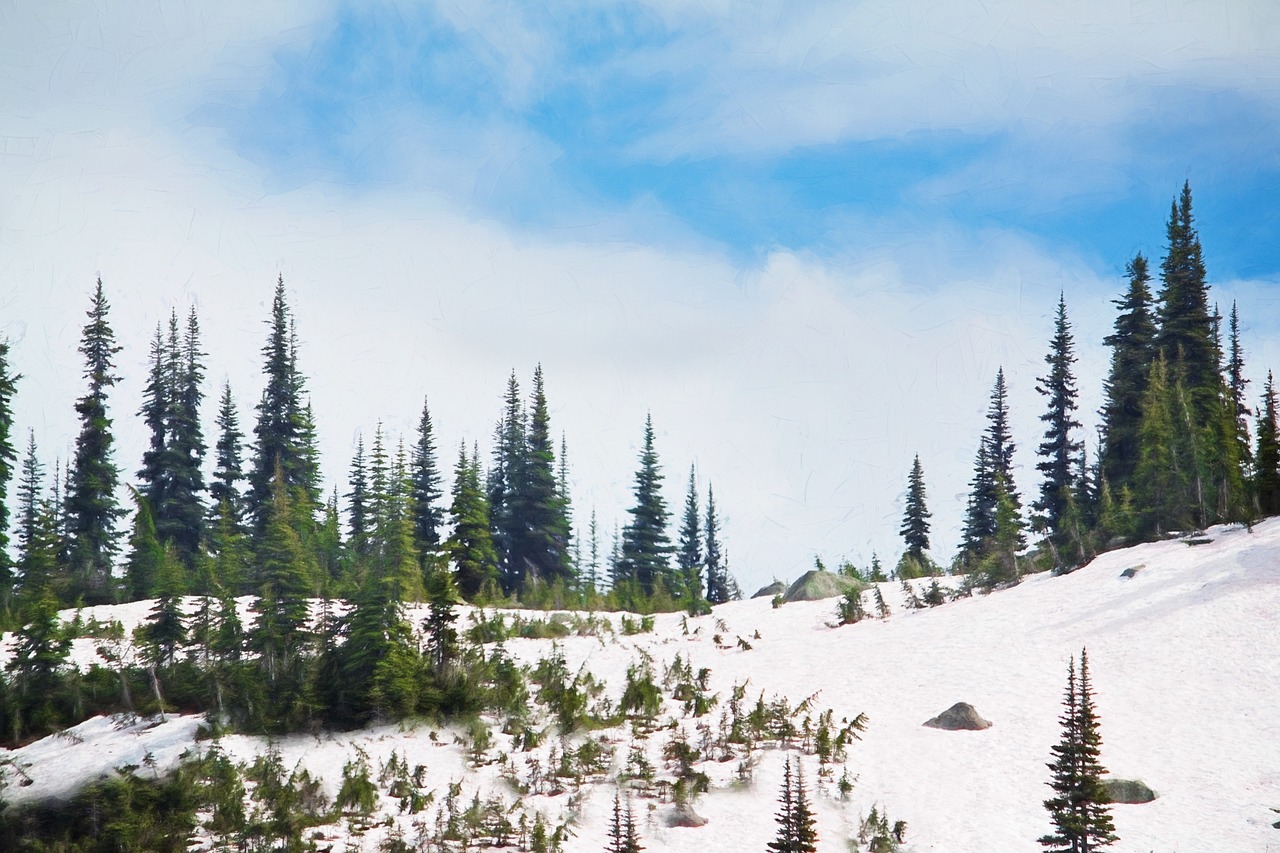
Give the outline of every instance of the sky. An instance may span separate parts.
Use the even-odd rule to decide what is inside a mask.
[[[117,463],[132,480],[146,439],[137,414],[154,325],[196,305],[205,333],[212,398],[227,380],[248,426],[262,386],[260,353],[273,284],[283,274],[318,423],[326,480],[342,492],[356,438],[377,428],[409,442],[426,397],[448,470],[461,442],[487,447],[512,370],[526,392],[537,364],[545,371],[553,431],[566,437],[576,523],[597,512],[603,548],[626,516],[646,415],[652,415],[670,509],[679,514],[692,465],[702,497],[713,486],[732,570],[748,593],[774,579],[793,579],[814,561],[896,559],[906,479],[915,453],[923,463],[938,561],[954,554],[968,481],[997,368],[1008,377],[1019,489],[1033,499],[1044,401],[1035,391],[1061,293],[1076,337],[1082,413],[1092,444],[1109,332],[1127,261],[1140,251],[1159,264],[1171,200],[1189,180],[1215,302],[1239,305],[1252,394],[1280,361],[1280,215],[1280,8],[1269,2],[836,2],[278,3],[0,2],[0,330],[22,379],[15,404],[18,436],[33,429],[43,462],[69,456],[82,380],[77,344],[94,279],[102,276],[122,350],[111,410],[117,426]]]

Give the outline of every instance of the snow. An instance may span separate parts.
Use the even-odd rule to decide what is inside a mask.
[[[747,700],[781,694],[795,704],[817,692],[816,709],[832,708],[837,720],[866,712],[869,728],[849,750],[847,765],[856,787],[846,802],[815,786],[816,758],[804,759],[806,778],[815,801],[821,850],[842,849],[872,805],[907,823],[907,849],[915,851],[1026,851],[1050,828],[1045,810],[1048,750],[1060,737],[1058,720],[1068,661],[1087,645],[1103,740],[1103,762],[1115,776],[1141,778],[1161,795],[1152,804],[1113,806],[1120,851],[1280,851],[1280,832],[1271,827],[1280,794],[1280,518],[1252,529],[1212,528],[1203,546],[1168,540],[1109,553],[1067,576],[1036,575],[1009,589],[921,611],[905,611],[897,583],[882,585],[893,612],[889,619],[833,628],[835,600],[791,603],[775,609],[767,598],[731,603],[702,618],[659,614],[649,635],[572,636],[556,641],[572,672],[583,665],[606,684],[606,694],[617,702],[628,666],[647,653],[659,675],[678,653],[711,672],[710,688],[722,702],[705,720],[714,723],[733,685],[748,681]],[[335,795],[345,763],[362,749],[374,776],[393,752],[423,767],[438,805],[449,783],[462,782],[464,804],[477,792],[541,810],[556,821],[570,808],[578,812],[568,853],[601,850],[615,788],[611,780],[624,765],[632,739],[629,726],[601,733],[616,750],[609,779],[583,788],[583,796],[516,795],[496,759],[504,751],[521,774],[526,757],[495,729],[489,764],[469,766],[462,730],[414,722],[343,734],[297,735],[276,741],[286,768],[305,767]],[[191,745],[198,718],[171,716],[166,723],[121,725],[101,718],[3,755],[33,780],[21,787],[12,773],[4,796],[14,802],[62,795],[124,763],[139,764],[148,752],[163,769]],[[666,828],[662,818],[672,806],[634,800],[646,849],[679,852],[762,849],[771,836],[785,750],[762,749],[750,788],[731,786],[737,762],[706,764],[714,788],[694,805],[709,822],[703,828]],[[939,731],[920,724],[958,701],[968,702],[995,725],[984,731]],[[224,736],[218,746],[238,761],[249,761],[268,747],[262,737]],[[553,641],[512,639],[503,645],[514,658],[530,665],[550,652]],[[145,603],[95,609],[96,618],[136,622],[150,608]],[[669,734],[659,731],[642,742],[656,767]],[[322,831],[342,850],[352,826],[343,821]],[[411,823],[384,794],[381,805],[412,836]],[[355,840],[372,850],[386,830],[373,827]],[[537,753],[543,761],[558,739],[549,736]],[[663,717],[681,715],[671,701]]]

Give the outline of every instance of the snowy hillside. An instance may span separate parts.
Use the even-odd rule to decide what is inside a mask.
[[[1057,742],[1067,660],[1087,644],[1101,723],[1104,765],[1117,777],[1142,779],[1160,795],[1153,803],[1112,807],[1121,851],[1280,851],[1280,831],[1271,827],[1280,804],[1280,519],[1252,530],[1214,528],[1206,545],[1171,541],[1112,552],[1066,577],[1034,576],[1012,589],[919,611],[904,610],[897,583],[882,587],[893,615],[834,629],[834,600],[772,606],[768,598],[732,603],[696,619],[660,614],[651,633],[605,632],[556,640],[571,674],[583,666],[605,684],[604,695],[617,704],[629,667],[648,655],[658,682],[680,654],[694,672],[709,667],[708,689],[719,701],[703,718],[687,716],[668,690],[655,732],[637,734],[632,726],[572,735],[565,744],[553,732],[525,753],[489,719],[489,748],[472,750],[474,734],[420,723],[348,733],[292,736],[277,743],[286,769],[304,765],[333,798],[358,746],[375,779],[394,752],[408,767],[423,766],[418,782],[435,797],[420,814],[402,813],[383,785],[380,804],[408,841],[435,819],[451,783],[461,782],[461,800],[493,798],[544,813],[553,824],[577,812],[565,851],[603,850],[617,779],[637,747],[664,778],[662,751],[673,739],[661,723],[674,718],[695,745],[719,724],[734,686],[747,682],[744,703],[781,694],[793,707],[814,694],[812,716],[829,707],[836,721],[866,713],[868,727],[844,758],[854,789],[842,801],[834,785],[844,766],[819,786],[817,757],[803,758],[806,780],[816,805],[820,850],[842,851],[872,806],[907,824],[905,849],[917,851],[1027,851],[1050,826],[1043,806],[1051,745]],[[643,845],[651,851],[762,851],[775,832],[774,815],[784,756],[800,754],[766,742],[755,749],[751,784],[735,784],[742,760],[703,762],[712,786],[692,806],[708,823],[696,828],[668,826],[672,805],[660,797],[633,796]],[[4,795],[12,804],[50,797],[123,763],[169,765],[191,744],[198,720],[172,718],[155,726],[99,720],[0,756],[12,762]],[[613,751],[610,767],[589,777],[580,792],[542,779],[557,754],[600,736]],[[389,829],[374,819],[342,820],[318,829],[323,847],[375,849]],[[959,701],[968,702],[995,725],[985,731],[940,731],[920,724]],[[553,640],[510,639],[504,645],[515,659],[531,666],[551,653]],[[219,746],[238,762],[248,762],[268,747],[264,739],[233,735]],[[145,617],[145,603],[85,610],[84,618],[135,620]],[[92,656],[91,645],[82,640],[76,654]],[[620,629],[621,614],[606,617]]]

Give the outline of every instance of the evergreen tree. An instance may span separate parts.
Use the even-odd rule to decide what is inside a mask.
[[[1175,389],[1170,387],[1167,364],[1161,353],[1151,366],[1143,399],[1141,426],[1138,436],[1139,458],[1134,475],[1136,502],[1143,508],[1142,529],[1159,536],[1171,530],[1183,529],[1190,523],[1187,508],[1188,460],[1182,450],[1182,443],[1175,434]]]
[[[23,377],[13,372],[9,362],[10,345],[8,341],[0,339],[0,628],[8,625],[15,585],[14,564],[9,553],[10,533],[10,518],[8,500],[9,485],[13,478],[17,461],[17,453],[12,441],[13,419],[13,398],[16,392],[16,382]]]
[[[221,507],[225,504],[230,517],[237,525],[243,520],[244,500],[238,484],[245,479],[242,453],[244,434],[240,431],[237,411],[229,383],[225,381],[219,404],[219,409],[216,422],[219,436],[215,448],[215,467],[210,487],[211,511],[215,521],[224,513]]]
[[[640,844],[633,811],[629,802],[623,810],[619,794],[615,792],[615,798],[609,832],[609,843],[605,853],[639,853],[646,848]]]
[[[424,398],[422,413],[418,426],[417,440],[413,448],[412,463],[412,495],[414,511],[414,544],[419,553],[425,557],[435,552],[440,546],[445,513],[440,504],[443,494],[441,486],[442,480],[437,463],[434,430],[427,400]]]
[[[442,568],[431,572],[427,582],[428,615],[423,624],[426,641],[428,664],[438,679],[458,654],[458,635],[455,626],[457,615],[456,610],[459,594],[450,571]]]
[[[257,532],[262,532],[267,524],[273,500],[275,472],[279,469],[284,488],[290,492],[290,501],[300,500],[308,508],[315,503],[313,480],[315,472],[308,445],[313,428],[302,400],[303,380],[297,368],[297,347],[281,274],[276,284],[269,323],[270,333],[262,351],[267,382],[256,409],[258,417],[254,429],[256,445],[246,493],[246,510]]]
[[[779,799],[780,810],[777,814],[778,830],[775,839],[766,845],[767,849],[776,853],[815,853],[817,838],[812,811],[807,799],[801,770],[797,762],[794,774],[789,756],[784,764],[784,777]]]
[[[1015,446],[1010,432],[1006,385],[1002,368],[998,372],[990,399],[987,428],[980,442],[963,525],[960,561],[966,565],[985,554],[997,532],[997,509],[1003,492],[1015,516],[1021,515],[1021,500],[1013,481],[1012,471]],[[1019,531],[1018,547],[1026,543]]]
[[[520,474],[511,481],[508,508],[510,550],[508,554],[507,581],[510,591],[521,591],[532,577],[542,583],[570,580],[571,574],[569,551],[569,527],[555,474],[555,464],[542,368],[539,364],[534,374],[527,429],[524,433],[523,456],[519,461],[508,460],[508,470],[518,470]]]
[[[1103,417],[1103,446],[1100,462],[1101,471],[1114,492],[1132,484],[1132,478],[1139,460],[1139,436],[1146,385],[1155,351],[1156,326],[1152,311],[1152,297],[1148,284],[1150,280],[1146,259],[1139,252],[1128,265],[1129,287],[1124,297],[1115,301],[1119,313],[1115,321],[1113,333],[1103,340],[1112,350],[1109,374],[1104,385],[1105,403],[1100,413]]]
[[[1255,456],[1255,493],[1259,512],[1266,517],[1280,513],[1280,435],[1278,431],[1277,398],[1272,374],[1269,370],[1257,419],[1257,450]]]
[[[695,468],[691,466],[677,554],[677,563],[685,596],[692,604],[701,601],[703,596],[702,571],[703,567],[702,538],[701,524],[696,483]]]
[[[907,547],[907,554],[923,565],[926,559],[925,553],[930,547],[929,535],[931,514],[927,508],[924,478],[919,456],[915,455],[909,478],[903,520],[900,533]]]
[[[588,528],[588,562],[583,580],[591,591],[596,591],[602,588],[603,581],[601,573],[598,526],[595,507],[593,506]]]
[[[43,470],[38,458],[34,431],[30,431],[17,492],[18,502],[18,524],[17,533],[19,552],[18,567],[24,599],[30,600],[30,591],[42,588],[53,568],[52,562],[46,566],[40,565],[41,511],[43,484]]]
[[[1039,379],[1036,390],[1048,398],[1048,410],[1040,419],[1046,424],[1045,439],[1038,447],[1038,454],[1041,458],[1036,467],[1043,475],[1040,498],[1032,505],[1037,514],[1035,522],[1037,528],[1045,531],[1054,543],[1063,541],[1063,518],[1077,488],[1075,465],[1083,445],[1072,437],[1072,432],[1082,426],[1074,417],[1078,392],[1072,366],[1076,362],[1073,339],[1066,311],[1064,296],[1060,295],[1055,322],[1055,330],[1045,362],[1050,366],[1048,375]]]
[[[659,588],[671,589],[669,558],[673,550],[667,532],[669,514],[661,491],[662,475],[654,445],[654,435],[651,418],[647,417],[642,451],[640,455],[640,467],[635,476],[634,496],[635,504],[629,511],[632,519],[623,530],[619,569],[622,576],[635,582],[643,595],[650,596]]]
[[[995,476],[989,459],[986,441],[982,440],[979,445],[974,465],[974,471],[967,500],[962,532],[960,559],[966,565],[981,557],[995,533],[995,510],[998,499]]]
[[[707,505],[704,529],[705,545],[704,560],[706,584],[706,599],[709,604],[722,604],[732,599],[727,563],[722,554],[719,532],[719,520],[716,512],[713,489],[708,485]]]
[[[1219,378],[1219,348],[1216,343],[1208,299],[1208,290],[1201,246],[1191,210],[1191,189],[1186,181],[1179,198],[1173,202],[1167,229],[1168,247],[1161,268],[1162,287],[1158,297],[1158,331],[1154,342],[1171,368],[1176,368],[1194,402],[1193,414],[1203,415],[1203,405],[1216,389]]]
[[[472,600],[486,585],[499,581],[498,557],[490,532],[489,507],[480,483],[480,476],[477,462],[469,458],[463,443],[455,470],[450,513],[453,530],[444,546],[453,564],[457,587],[466,600]]]
[[[369,486],[365,460],[363,437],[358,435],[356,451],[351,464],[349,479],[350,490],[345,496],[348,501],[349,546],[356,556],[367,556],[372,525],[369,504]]]
[[[1068,684],[1061,721],[1063,738],[1051,749],[1055,757],[1048,765],[1052,775],[1049,785],[1056,795],[1043,802],[1055,827],[1053,832],[1040,838],[1039,843],[1054,853],[1090,853],[1108,846],[1118,840],[1108,807],[1109,795],[1101,780],[1106,772],[1100,761],[1101,736],[1089,678],[1087,652],[1082,650],[1078,680],[1074,660],[1069,663]]]
[[[1244,364],[1243,349],[1240,339],[1240,328],[1237,304],[1233,301],[1229,321],[1229,352],[1227,364],[1227,385],[1229,393],[1230,409],[1235,419],[1235,435],[1238,459],[1244,468],[1249,468],[1253,462],[1249,434],[1248,419],[1252,412],[1246,401],[1245,390],[1250,381],[1244,375]]]
[[[202,466],[206,449],[199,417],[199,408],[204,395],[201,389],[204,372],[200,347],[198,318],[193,308],[189,315],[185,335],[180,337],[176,313],[171,315],[169,339],[165,354],[164,449],[160,457],[160,487],[147,494],[154,515],[157,532],[162,543],[172,544],[182,564],[190,569],[203,540],[205,510],[200,496],[205,489]]]
[[[14,741],[20,741],[25,734],[43,734],[56,730],[61,722],[55,701],[61,692],[61,673],[71,650],[71,640],[58,621],[57,602],[48,588],[39,591],[30,602],[23,616],[23,624],[15,633],[12,656],[4,668],[12,675],[13,702],[16,707],[12,720]]]
[[[487,489],[493,545],[497,553],[502,586],[505,593],[519,593],[523,583],[522,566],[512,560],[519,522],[516,516],[515,497],[521,490],[526,456],[525,418],[518,381],[513,370],[509,378],[504,401],[504,412],[496,427],[492,466],[489,471]]]
[[[85,358],[85,377],[88,381],[88,392],[75,403],[82,427],[76,441],[66,508],[71,545],[72,581],[70,593],[73,598],[83,598],[86,604],[114,602],[116,595],[112,574],[112,559],[118,550],[116,522],[124,514],[115,497],[119,471],[112,458],[113,438],[107,410],[107,391],[119,380],[114,374],[113,356],[120,351],[108,320],[109,307],[102,284],[98,278],[79,349]]]
[[[156,597],[166,555],[158,535],[149,502],[140,491],[130,488],[136,506],[132,530],[129,540],[129,551],[126,558],[124,583],[126,594],[130,602]]]
[[[1015,509],[1020,512],[1022,503],[1013,478],[1013,456],[1016,446],[1012,441],[1007,398],[1007,389],[1002,368],[999,368],[991,396],[988,417],[988,427],[986,432],[987,454],[994,478],[999,480]]]
[[[149,432],[149,441],[142,458],[142,466],[137,473],[142,494],[150,504],[163,499],[164,492],[167,487],[165,463],[167,440],[166,428],[173,390],[169,372],[168,349],[165,343],[162,326],[158,321],[151,346],[148,379],[143,391],[143,404],[139,413]]]

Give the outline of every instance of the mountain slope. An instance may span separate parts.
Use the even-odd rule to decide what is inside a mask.
[[[1087,645],[1101,722],[1104,763],[1115,776],[1142,779],[1161,795],[1154,803],[1113,807],[1121,851],[1280,851],[1280,832],[1270,827],[1280,794],[1280,520],[1273,519],[1252,530],[1213,528],[1208,545],[1170,541],[1111,552],[1066,577],[1032,576],[1015,588],[922,611],[904,611],[896,583],[883,586],[893,612],[890,619],[834,628],[834,601],[790,603],[775,610],[767,599],[730,603],[704,618],[658,615],[652,633],[573,636],[556,641],[572,673],[585,665],[616,703],[629,666],[648,654],[659,677],[678,653],[696,670],[706,667],[720,704],[700,721],[681,717],[678,703],[668,701],[662,719],[677,717],[695,742],[699,721],[714,728],[734,686],[747,681],[746,702],[780,693],[794,705],[817,693],[813,710],[831,708],[836,720],[865,712],[870,722],[845,761],[855,786],[846,801],[816,779],[817,759],[803,760],[818,816],[819,850],[840,850],[873,805],[908,823],[906,849],[921,851],[1026,851],[1049,829],[1046,811],[1049,747],[1059,739],[1058,716],[1069,658]],[[617,775],[637,745],[657,767],[670,734],[660,730],[638,740],[628,725],[602,733],[615,751],[611,767],[580,793],[515,793],[503,776],[528,781],[531,755],[544,766],[562,745],[553,735],[530,754],[520,752],[492,721],[492,743],[481,766],[469,766],[464,733],[420,723],[345,734],[293,736],[278,743],[286,767],[305,765],[335,795],[343,766],[361,748],[374,774],[393,752],[424,768],[423,782],[441,802],[449,783],[462,782],[463,798],[496,796],[559,820],[570,810],[577,818],[565,851],[598,851],[604,844]],[[713,788],[693,806],[709,822],[701,828],[667,828],[671,805],[641,798],[634,800],[646,848],[671,851],[762,850],[775,831],[774,814],[785,749],[758,749],[751,786],[731,785],[739,762],[705,762]],[[33,782],[4,792],[10,802],[43,797],[146,752],[152,737],[158,762],[172,761],[195,726],[179,719],[152,730],[124,730],[96,721],[8,754]],[[983,732],[943,732],[920,724],[959,700],[968,702],[995,725]],[[515,659],[531,665],[550,653],[553,641],[511,639],[504,646]],[[238,761],[249,761],[267,746],[262,739],[239,735],[223,738],[222,748]],[[87,610],[84,618],[143,618],[145,604]],[[335,849],[344,849],[351,820],[321,830]],[[413,816],[398,816],[396,801],[383,795],[381,805],[412,839]],[[357,841],[372,850],[386,829],[370,828]],[[111,750],[123,739],[134,753]]]

